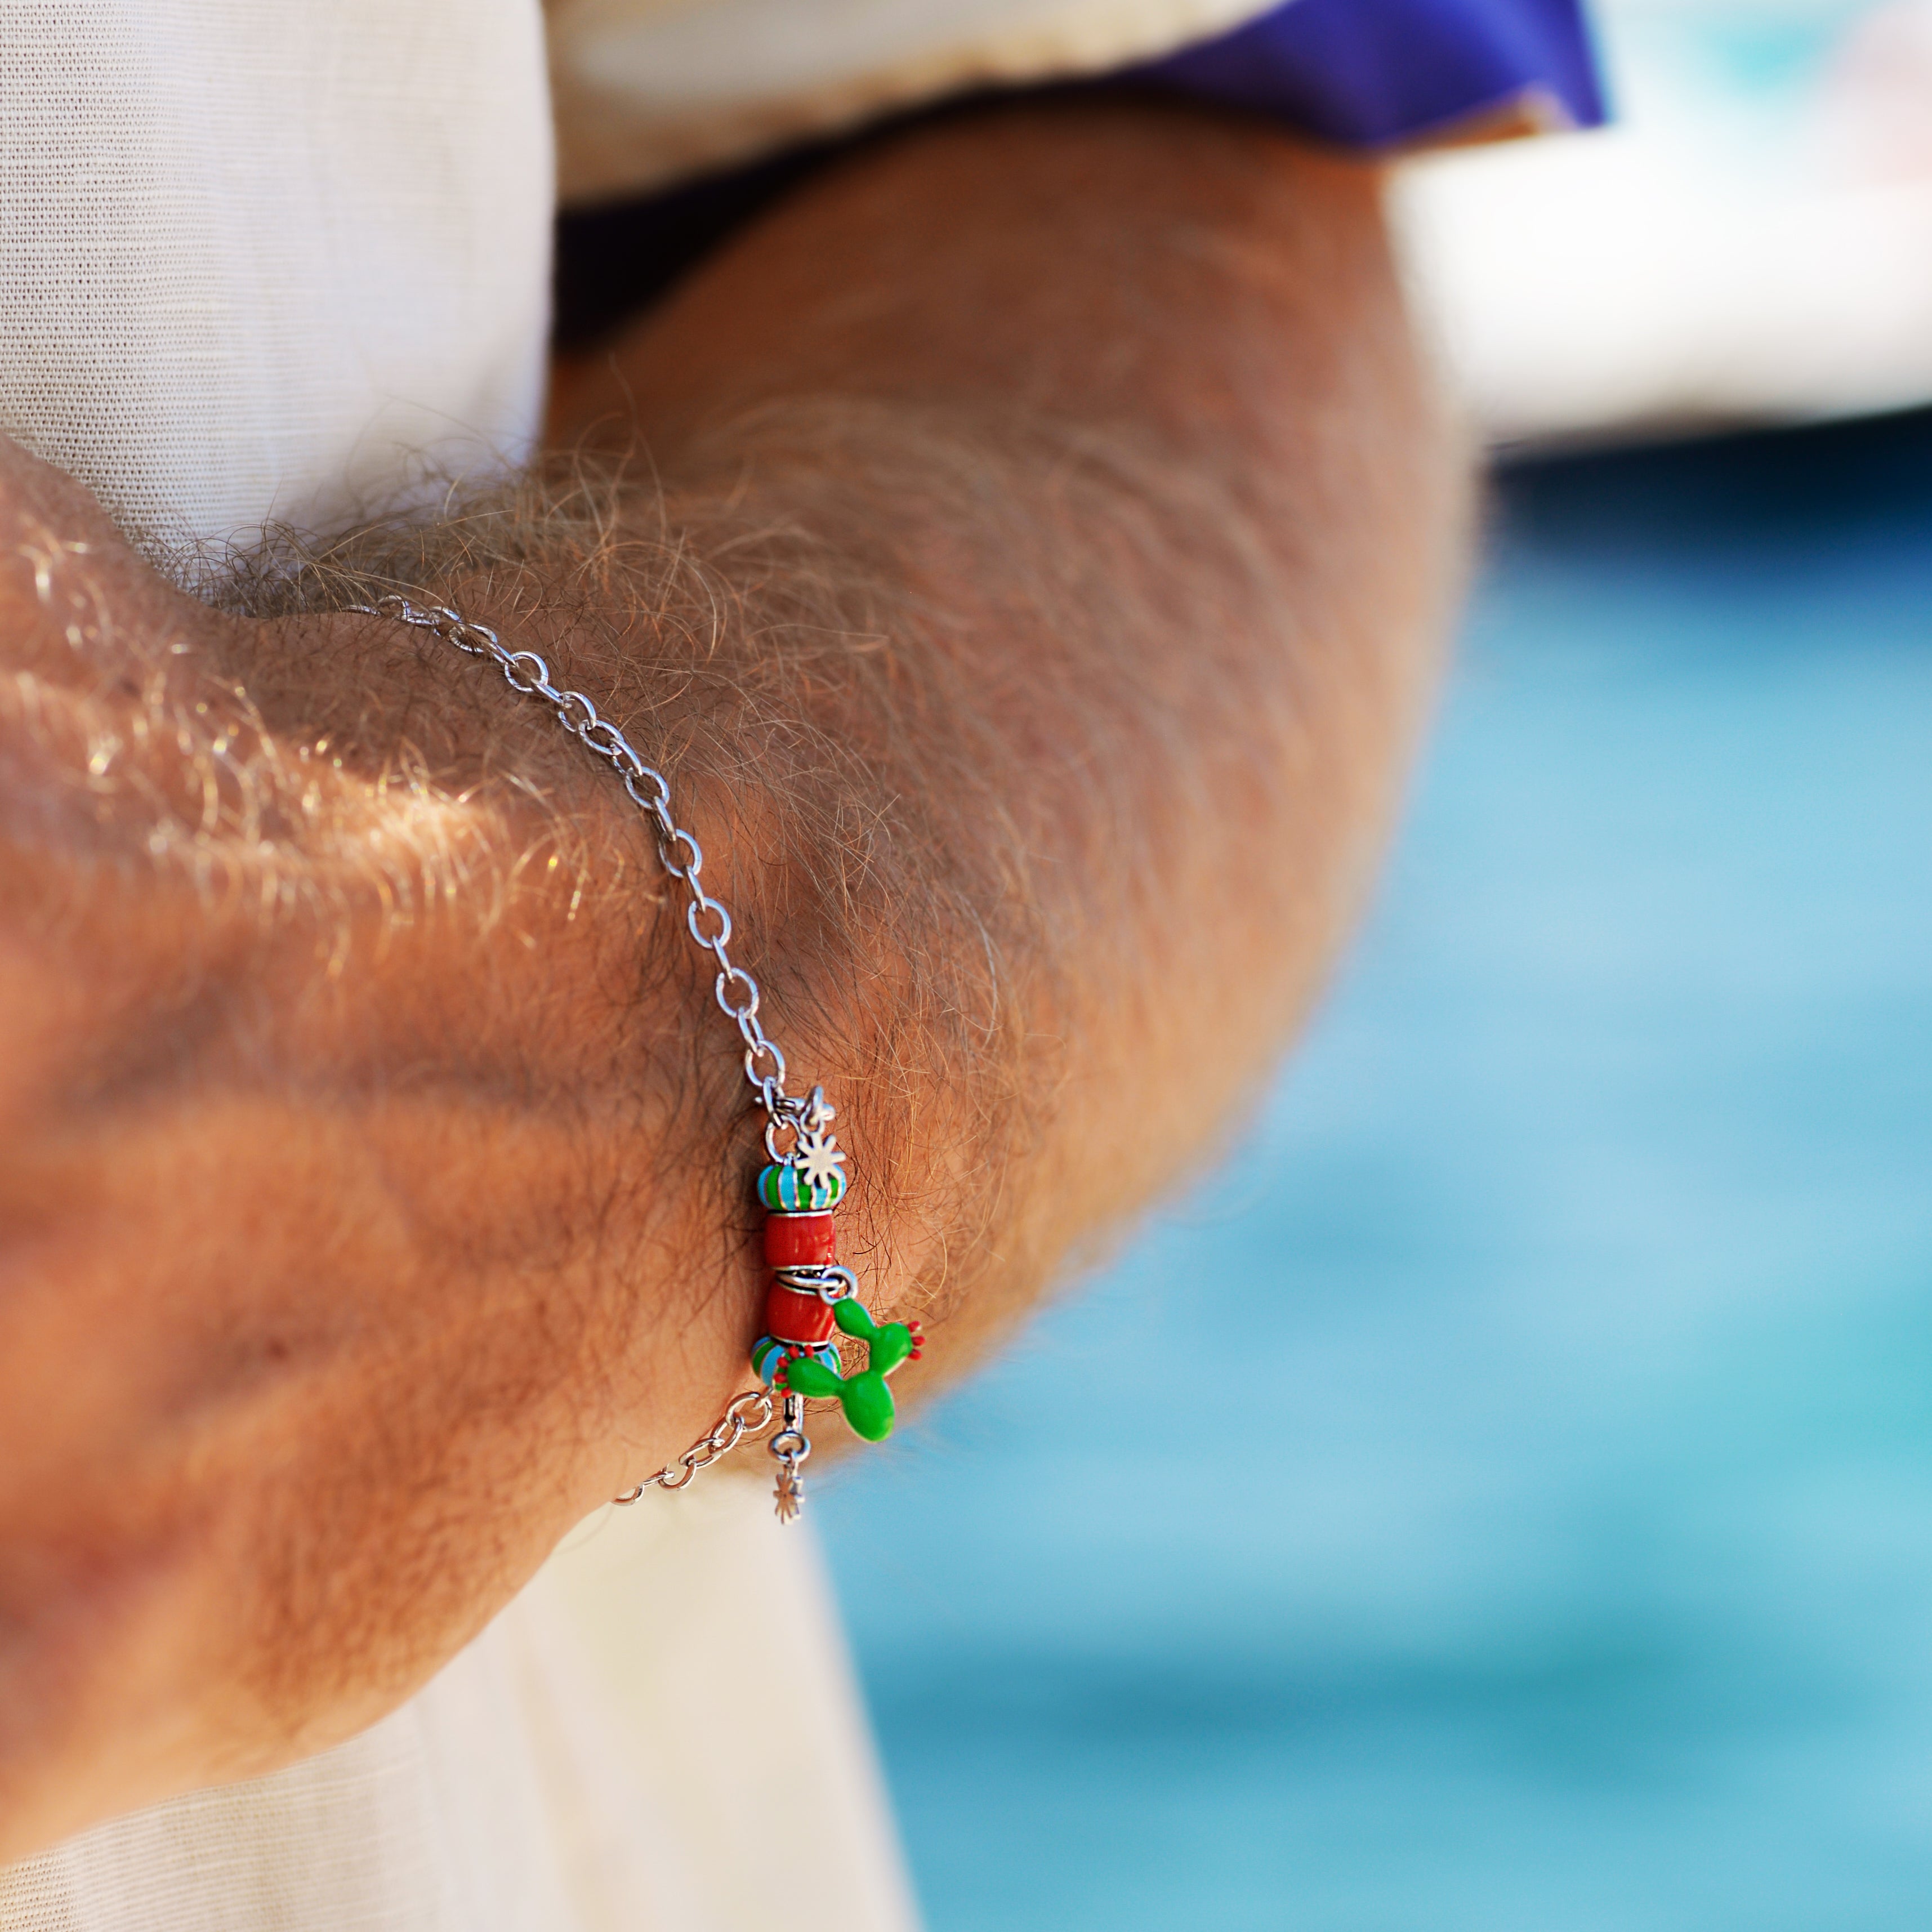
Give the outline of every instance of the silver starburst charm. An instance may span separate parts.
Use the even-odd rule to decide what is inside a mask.
[[[794,1466],[782,1465],[776,1477],[775,1513],[780,1522],[788,1522],[796,1520],[800,1513],[803,1498],[803,1483]]]
[[[814,1189],[842,1188],[845,1178],[844,1154],[830,1132],[822,1128],[806,1130],[800,1134],[792,1157],[803,1180]]]

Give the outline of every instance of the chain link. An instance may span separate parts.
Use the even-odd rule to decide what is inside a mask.
[[[765,1143],[776,1159],[775,1142],[782,1130],[804,1130],[812,1100],[786,1094],[787,1063],[781,1048],[766,1034],[758,1017],[761,995],[758,981],[728,955],[734,924],[728,908],[707,894],[700,881],[704,855],[695,837],[674,821],[668,780],[642,758],[617,726],[601,716],[592,698],[580,692],[556,687],[545,658],[533,651],[507,650],[494,630],[443,605],[422,604],[391,593],[350,610],[430,631],[459,650],[494,661],[513,690],[547,703],[564,730],[617,770],[632,803],[650,821],[657,856],[665,872],[688,891],[686,923],[693,941],[717,962],[714,997],[744,1042],[744,1072],[766,1113]],[[734,1397],[716,1426],[676,1461],[614,1500],[623,1505],[636,1502],[650,1486],[681,1490],[695,1474],[770,1424],[775,1410],[768,1392],[754,1389]]]
[[[651,1486],[674,1492],[683,1489],[697,1473],[728,1453],[747,1436],[757,1436],[770,1425],[776,1409],[771,1394],[761,1389],[744,1392],[731,1401],[716,1426],[672,1463],[612,1500],[620,1506],[635,1504]]]
[[[694,836],[676,824],[671,814],[670,784],[661,772],[646,764],[618,727],[602,717],[591,698],[578,691],[557,688],[544,658],[536,652],[505,648],[495,631],[445,606],[418,604],[403,596],[390,594],[352,610],[430,630],[460,651],[491,658],[514,690],[548,704],[563,729],[617,770],[632,802],[651,823],[658,856],[666,873],[683,885],[689,896],[685,921],[693,941],[717,961],[715,998],[744,1041],[746,1076],[773,1125],[803,1126],[806,1100],[785,1093],[786,1061],[782,1050],[767,1036],[758,1018],[761,994],[756,979],[729,956],[734,925],[728,908],[706,892],[700,881],[704,854]]]

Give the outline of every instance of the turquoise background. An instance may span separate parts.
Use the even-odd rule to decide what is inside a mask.
[[[1932,423],[1899,422],[1552,466],[1508,480],[1445,713],[1378,907],[1279,1090],[1226,1166],[922,1426],[820,1492],[820,1511],[933,1932],[1265,1927],[1327,1932],[1924,1932],[1932,1902]]]

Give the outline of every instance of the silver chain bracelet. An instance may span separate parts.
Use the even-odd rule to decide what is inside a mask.
[[[758,1178],[758,1193],[767,1211],[764,1255],[773,1272],[766,1306],[766,1331],[751,1346],[752,1364],[762,1384],[734,1396],[715,1427],[675,1461],[613,1501],[630,1505],[652,1486],[673,1492],[777,1418],[782,1424],[767,1444],[778,1465],[778,1513],[782,1520],[796,1516],[804,1492],[800,1470],[812,1448],[804,1430],[806,1395],[837,1398],[855,1432],[876,1441],[891,1430],[894,1403],[884,1378],[904,1360],[918,1358],[922,1340],[917,1322],[876,1324],[856,1299],[851,1272],[835,1264],[830,1211],[845,1192],[844,1157],[828,1129],[835,1113],[818,1088],[802,1097],[786,1092],[786,1058],[760,1024],[758,982],[729,956],[732,916],[699,882],[704,856],[697,839],[672,818],[670,784],[584,692],[558,688],[542,656],[505,647],[494,630],[450,608],[391,594],[350,610],[428,630],[464,653],[490,658],[514,692],[547,703],[564,729],[618,772],[630,800],[652,824],[657,855],[666,872],[688,890],[686,923],[692,940],[718,962],[713,996],[744,1042],[744,1072],[766,1114],[763,1139],[770,1162]],[[866,1368],[847,1376],[832,1339],[836,1333],[865,1340],[869,1348]]]

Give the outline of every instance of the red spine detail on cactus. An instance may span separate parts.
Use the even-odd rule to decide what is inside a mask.
[[[804,1214],[768,1214],[764,1227],[764,1250],[766,1263],[774,1268],[827,1265],[836,1258],[835,1217],[830,1213]]]
[[[767,1333],[781,1342],[814,1348],[830,1339],[836,1330],[833,1308],[814,1294],[804,1293],[774,1283],[767,1293],[765,1328]]]

